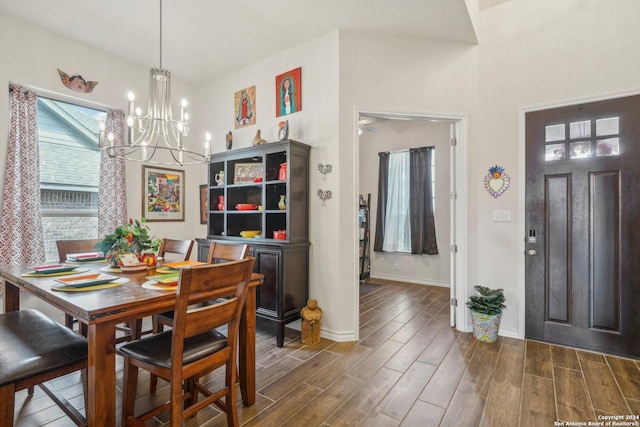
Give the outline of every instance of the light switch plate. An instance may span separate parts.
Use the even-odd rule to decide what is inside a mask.
[[[509,222],[511,221],[510,214],[510,210],[494,210],[493,213],[493,221],[496,222]]]

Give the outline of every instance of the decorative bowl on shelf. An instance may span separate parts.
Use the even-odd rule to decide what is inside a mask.
[[[279,240],[286,240],[286,230],[276,230],[278,231],[273,231],[273,238]]]
[[[237,210],[253,210],[257,209],[257,205],[255,204],[236,204],[236,206],[235,206]]]
[[[248,238],[252,238],[257,236],[261,234],[261,230],[245,230],[240,232],[240,236],[243,237]]]
[[[263,178],[261,177],[255,177],[254,179],[253,177],[253,182],[258,183],[262,182],[263,180]]]

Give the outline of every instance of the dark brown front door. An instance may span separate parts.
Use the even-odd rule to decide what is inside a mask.
[[[640,95],[526,113],[526,263],[526,309],[525,332],[527,338],[601,351],[640,357]]]

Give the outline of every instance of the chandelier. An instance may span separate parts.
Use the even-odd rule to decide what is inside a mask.
[[[116,142],[113,133],[105,134],[105,122],[100,123],[100,130],[99,147],[111,157],[153,164],[178,165],[205,163],[209,163],[210,153],[211,135],[206,132],[205,141],[205,153],[203,154],[185,148],[183,138],[187,136],[189,131],[187,104],[186,100],[182,98],[179,119],[173,119],[171,106],[170,79],[170,72],[162,68],[162,0],[160,0],[160,61],[159,68],[150,69],[148,107],[144,115],[140,107],[135,107],[135,95],[130,91],[128,95],[127,129],[126,142]]]

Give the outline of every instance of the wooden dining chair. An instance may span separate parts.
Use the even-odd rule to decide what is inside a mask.
[[[166,410],[170,409],[170,425],[179,426],[184,419],[213,403],[225,411],[229,426],[238,426],[236,402],[236,366],[238,327],[255,261],[254,257],[218,264],[197,266],[182,269],[179,279],[173,329],[158,334],[145,337],[122,345],[118,351],[124,358],[123,383],[122,426],[136,425]],[[140,367],[170,382],[170,401],[134,418],[138,372]],[[212,391],[204,387],[199,380],[201,376],[221,366],[225,366],[225,383],[220,390]],[[227,325],[227,336],[215,329]],[[198,305],[207,301],[218,301],[208,305]]]
[[[246,244],[229,244],[212,242],[207,257],[207,263],[212,264],[242,259],[248,257],[250,245]]]
[[[168,257],[170,261],[185,261],[190,259],[191,252],[194,244],[194,240],[179,240],[163,238],[158,251],[158,257],[162,257],[166,262]]]
[[[88,347],[86,339],[34,309],[24,309],[0,314],[0,342],[2,346],[0,357],[0,427],[8,427],[13,426],[15,407],[15,392],[27,388],[29,397],[33,395],[34,386],[38,385],[77,425],[86,425],[86,418],[59,393],[45,382],[79,370],[83,370],[83,384],[86,409],[87,403],[86,384],[86,373],[88,353]]]
[[[249,244],[225,244],[212,242],[208,253],[207,264],[212,264],[244,259],[249,256]],[[165,326],[173,327],[174,318],[174,311],[170,311],[159,314],[152,315],[152,332],[155,334],[162,332]],[[155,394],[157,387],[157,376],[152,374],[150,378],[150,394]]]
[[[56,243],[58,251],[59,261],[63,263],[66,261],[69,254],[91,252],[96,251],[96,245],[102,242],[102,239],[79,239],[77,240],[57,240]],[[139,338],[141,335],[142,323],[141,318],[137,320],[131,321],[116,326],[117,330],[123,332],[116,339],[117,343]],[[72,330],[76,320],[70,314],[65,314],[65,325]],[[79,326],[79,333],[86,337],[87,335],[87,327],[86,323],[78,322]]]
[[[96,251],[95,246],[101,242],[102,242],[102,239],[79,239],[75,240],[57,240],[56,242],[59,260],[60,264],[66,262],[68,254],[92,252]],[[70,315],[65,313],[65,325],[72,330],[75,319]],[[83,331],[83,326],[81,323],[79,326],[81,334]],[[86,331],[82,334],[86,336]]]

